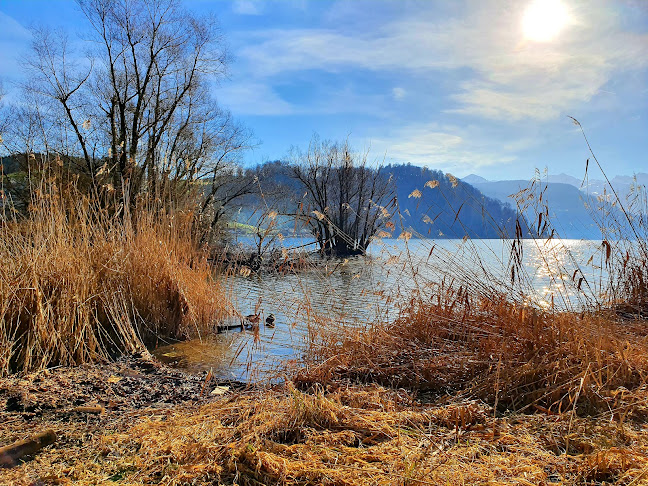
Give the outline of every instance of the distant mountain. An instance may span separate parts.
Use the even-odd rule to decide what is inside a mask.
[[[601,238],[601,233],[597,222],[593,217],[591,212],[587,209],[586,204],[594,204],[593,198],[589,197],[570,184],[564,183],[549,183],[539,183],[533,190],[534,198],[526,200],[532,205],[534,201],[538,204],[537,208],[528,207],[525,212],[527,220],[534,222],[538,219],[537,213],[545,204],[549,209],[550,221],[560,236],[566,238]],[[474,186],[486,195],[515,205],[515,195],[529,186],[530,182],[522,180],[513,180],[479,183]],[[540,202],[540,192],[542,192],[542,199]]]
[[[629,196],[631,198],[636,191],[637,187],[642,187],[645,195],[648,184],[648,173],[638,173],[633,176],[617,176],[610,180],[613,187],[626,207],[627,205]],[[601,185],[597,189],[597,194],[603,194],[603,190],[607,188],[607,193],[611,193],[609,186],[600,181]]]
[[[559,183],[568,184],[575,187],[580,189],[583,180],[563,173],[556,175],[548,175],[547,182],[554,183]]]
[[[473,186],[440,171],[409,165],[385,166],[385,172],[391,175],[395,184],[401,220],[397,223],[423,237],[444,238],[462,238],[466,236],[473,238],[491,238],[512,237],[515,233],[515,223],[518,213],[507,204],[486,196]]]
[[[484,178],[475,174],[471,174],[467,176],[460,179],[462,180],[462,181],[469,184],[473,185],[476,183],[480,183],[489,182]]]
[[[604,190],[609,193],[611,188],[604,179],[587,177],[582,178],[574,177],[564,173],[558,174],[550,174],[541,178],[543,182],[568,184],[575,187],[585,193],[596,195],[603,194]],[[631,176],[622,175],[613,177],[610,181],[616,192],[624,197],[629,193],[632,186],[648,186],[648,173],[639,172]],[[478,184],[488,182],[493,182],[475,174],[471,174],[461,179],[465,182],[471,184]]]
[[[613,195],[612,187],[629,213],[636,212],[630,203],[630,200],[636,192],[637,188],[643,186],[645,194],[645,189],[648,184],[648,174],[644,173],[638,173],[632,176],[616,176],[610,180],[611,185],[604,180],[600,179],[594,179],[587,177],[583,180],[579,180],[570,176],[563,174],[556,176],[548,175],[548,182],[563,182],[572,185],[577,188],[587,197],[594,197],[606,195]]]

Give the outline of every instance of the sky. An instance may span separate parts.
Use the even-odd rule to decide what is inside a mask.
[[[474,173],[491,180],[530,179],[537,170],[583,177],[589,152],[582,135],[569,116],[579,119],[600,163],[610,177],[648,171],[648,0],[467,0],[419,1],[305,0],[185,0],[188,10],[217,15],[231,58],[228,76],[213,88],[218,102],[254,132],[259,145],[244,156],[248,166],[285,157],[293,145],[304,149],[315,132],[323,139],[349,140],[357,150],[369,150],[372,161],[422,165],[461,177]],[[84,19],[73,0],[0,0],[0,77],[10,98],[16,82],[22,80],[21,61],[29,47],[31,26],[45,25],[69,30],[74,36],[82,31]]]

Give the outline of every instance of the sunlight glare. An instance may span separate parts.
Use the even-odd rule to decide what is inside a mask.
[[[551,40],[564,28],[568,21],[569,16],[566,8],[560,0],[534,0],[527,8],[523,17],[522,26],[524,35],[527,39],[538,42],[547,42]]]

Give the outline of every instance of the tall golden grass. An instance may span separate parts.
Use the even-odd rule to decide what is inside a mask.
[[[228,304],[219,286],[215,281],[208,263],[191,238],[192,215],[186,211],[154,213],[142,208],[132,213],[111,214],[97,206],[81,192],[52,180],[42,183],[34,190],[25,216],[19,217],[10,206],[5,206],[0,226],[0,375],[55,365],[75,365],[142,349],[165,339],[178,339],[211,331],[227,310]]]
[[[605,313],[550,312],[514,304],[506,300],[476,300],[467,295],[449,290],[441,302],[423,302],[415,298],[401,317],[391,324],[378,324],[367,330],[349,331],[340,339],[339,335],[331,335],[329,340],[322,339],[312,362],[295,380],[300,384],[376,383],[395,388],[403,387],[431,400],[458,396],[482,399],[501,410],[530,411],[539,410],[546,413],[561,413],[575,410],[579,413],[602,413],[623,418],[631,414],[639,418],[646,416],[648,377],[648,330],[640,323],[618,321]]]

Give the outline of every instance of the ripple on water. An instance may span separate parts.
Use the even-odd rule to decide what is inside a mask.
[[[377,321],[391,321],[399,315],[399,302],[410,297],[414,290],[430,296],[438,287],[429,284],[439,281],[440,275],[454,270],[471,273],[471,280],[476,283],[494,278],[504,282],[509,280],[507,242],[499,240],[440,240],[410,240],[407,244],[401,240],[384,240],[371,246],[370,258],[356,257],[346,260],[332,260],[328,263],[295,275],[262,274],[258,275],[221,277],[221,281],[241,315],[261,312],[261,324],[258,332],[231,330],[215,336],[160,347],[153,353],[162,361],[193,372],[212,370],[218,378],[245,381],[282,380],[286,362],[299,360],[315,332],[331,321],[349,326],[368,326]],[[565,243],[571,253],[557,247],[545,255],[535,242],[530,241],[525,245],[524,265],[540,305],[546,305],[562,284],[555,268],[562,267],[569,269],[569,260],[573,258],[582,264],[591,254],[592,243],[571,240]],[[270,313],[276,316],[275,328],[267,327],[263,324]],[[289,246],[292,242],[287,238],[284,245]]]

